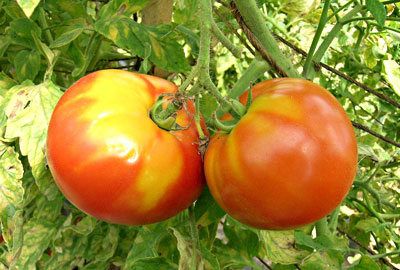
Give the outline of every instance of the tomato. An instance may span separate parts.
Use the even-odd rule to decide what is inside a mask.
[[[47,137],[47,159],[50,170],[58,187],[69,201],[85,213],[108,222],[129,225],[139,225],[157,222],[170,218],[188,207],[201,193],[205,184],[202,160],[197,148],[198,134],[192,117],[183,109],[177,113],[177,124],[189,128],[179,131],[167,131],[159,128],[150,118],[149,111],[161,93],[175,93],[177,89],[175,85],[161,78],[119,70],[102,70],[85,76],[68,89],[58,102],[51,117]],[[189,110],[193,112],[194,106],[188,102]]]
[[[286,78],[265,81],[253,86],[253,101],[248,110],[230,134],[218,134],[212,137],[205,155],[205,169],[206,181],[213,196],[220,206],[231,216],[241,222],[260,229],[281,230],[297,228],[321,219],[339,206],[351,187],[357,168],[357,146],[355,134],[351,123],[340,103],[328,91],[314,83],[301,79]],[[247,93],[240,99],[245,105],[247,98]]]

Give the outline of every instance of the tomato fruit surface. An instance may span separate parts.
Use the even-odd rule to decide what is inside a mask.
[[[197,148],[198,134],[192,119],[184,109],[177,113],[177,124],[189,128],[179,131],[167,131],[159,128],[150,118],[149,110],[161,93],[176,93],[177,87],[172,83],[157,77],[118,70],[102,70],[83,77],[67,90],[57,104],[51,117],[47,137],[47,156],[48,164],[57,185],[68,200],[85,213],[108,222],[129,225],[139,225],[157,222],[170,218],[188,207],[201,193],[205,184],[202,161]],[[193,111],[193,104],[188,103],[189,109]]]
[[[302,79],[285,78],[265,81],[253,86],[253,101],[247,112],[229,134],[218,134],[212,137],[205,155],[205,173],[207,183],[214,198],[227,213],[242,223],[261,229],[280,230],[297,228],[319,220],[339,206],[351,187],[357,168],[357,146],[355,134],[351,122],[340,104],[331,93],[318,85]],[[245,104],[247,100],[247,92],[241,98],[241,102]]]

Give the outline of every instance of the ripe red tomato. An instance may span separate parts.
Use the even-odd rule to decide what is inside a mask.
[[[280,230],[296,228],[319,220],[335,209],[342,201],[351,187],[357,169],[357,146],[355,134],[351,122],[339,102],[325,89],[311,82],[299,79],[286,78],[264,81],[254,86],[253,91],[254,99],[247,112],[230,134],[217,134],[211,140],[205,155],[205,171],[207,183],[214,198],[229,215],[245,224],[262,229]],[[247,99],[247,92],[241,99],[244,104]]]
[[[200,195],[205,184],[202,162],[196,145],[198,134],[192,119],[185,110],[178,111],[177,124],[190,127],[181,131],[168,131],[160,129],[150,118],[149,111],[160,93],[174,93],[178,89],[175,85],[161,78],[119,70],[103,70],[85,76],[68,89],[56,106],[50,121],[47,140],[47,160],[56,183],[67,199],[84,212],[99,219],[109,222],[130,225],[139,225],[157,222],[170,218],[186,208]],[[188,103],[189,109],[193,111],[193,104]]]

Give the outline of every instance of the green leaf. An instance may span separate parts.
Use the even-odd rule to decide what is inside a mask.
[[[169,261],[165,258],[161,257],[155,257],[153,258],[145,258],[138,260],[135,264],[135,270],[174,270],[178,269],[177,265]]]
[[[50,80],[56,60],[58,55],[58,51],[51,51],[49,47],[39,39],[35,32],[32,31],[31,33],[35,43],[36,47],[46,59],[47,61],[48,66],[44,77],[44,80]]]
[[[196,264],[196,268],[194,269],[204,269],[205,265],[204,259],[203,259],[201,251],[195,248],[194,247],[192,239],[189,238],[182,235],[179,231],[174,228],[171,228],[178,242],[177,247],[179,251],[180,255],[179,264],[179,269],[186,270],[193,269],[192,267],[195,262]]]
[[[212,117],[213,112],[217,109],[219,105],[215,97],[212,95],[208,93],[202,93],[202,96],[200,100],[200,105],[201,113],[203,117],[206,122]]]
[[[25,47],[34,49],[35,47],[35,42],[32,36],[33,32],[37,37],[41,38],[41,31],[40,27],[35,24],[32,20],[25,18],[20,18],[22,19],[17,19],[11,22],[10,25],[10,29],[8,29],[7,33],[10,39],[10,42],[14,44],[23,46]]]
[[[15,85],[18,83],[3,72],[0,72],[0,96],[5,96],[7,91]],[[0,100],[0,105],[1,103],[1,98]],[[1,136],[1,132],[0,134]]]
[[[358,264],[350,267],[347,269],[352,270],[377,270],[381,269],[378,264],[373,261],[370,257],[366,256],[362,256],[362,257]]]
[[[174,12],[173,16],[174,22],[175,22],[181,25],[185,24],[194,23],[199,19],[200,8],[199,7],[199,1],[195,0],[177,0],[176,3]]]
[[[341,267],[344,261],[343,257],[339,252],[330,250],[326,252],[322,253],[317,252],[313,253],[303,261],[301,262],[300,267],[303,270],[313,270],[322,269],[333,270],[342,269]]]
[[[366,0],[366,5],[367,9],[371,12],[372,15],[380,26],[384,26],[386,18],[386,10],[384,4],[382,3],[378,0]]]
[[[70,46],[67,52],[67,54],[73,61],[75,66],[72,72],[72,76],[75,77],[81,76],[79,75],[82,74],[86,68],[86,59],[83,53],[79,47],[73,42]]]
[[[23,167],[21,162],[19,159],[19,154],[11,147],[7,147],[0,141],[0,215],[0,219],[2,227],[3,235],[6,241],[10,241],[11,234],[14,230],[13,221],[17,211],[22,207],[24,192],[21,180],[23,176]]]
[[[95,29],[100,33],[114,42],[117,46],[130,51],[132,55],[137,55],[144,59],[148,53],[146,50],[147,43],[151,45],[151,52],[149,59],[157,66],[171,72],[184,72],[190,69],[184,54],[183,48],[178,42],[172,25],[167,25],[149,26],[137,23],[126,17],[121,16],[108,19],[103,19],[96,22]]]
[[[70,43],[74,40],[79,37],[79,36],[83,31],[84,30],[83,25],[78,24],[73,26],[72,26],[70,30],[63,33],[55,40],[51,43],[50,48],[56,48],[64,46]]]
[[[297,249],[295,246],[295,242],[294,231],[261,231],[260,233],[264,240],[264,246],[266,257],[270,260],[275,263],[286,264],[293,264],[301,262],[305,257],[309,255],[309,252],[302,250]]]
[[[9,103],[6,107],[6,114],[7,118],[5,137],[10,139],[19,138],[19,144],[22,155],[27,156],[34,176],[40,190],[46,194],[50,198],[54,198],[57,194],[57,188],[51,178],[51,176],[45,166],[44,158],[45,156],[45,146],[47,129],[51,114],[62,93],[59,88],[49,81],[39,85],[23,87],[22,89],[18,88],[18,92],[13,95]]]
[[[24,17],[26,16],[23,11],[20,7],[16,1],[9,1],[3,8],[8,16],[9,16],[14,20],[22,18],[26,18]]]
[[[0,57],[4,57],[3,56],[10,44],[9,37],[5,36],[0,36]]]
[[[215,255],[208,249],[201,245],[201,248],[200,246],[202,257],[204,258],[205,264],[205,269],[212,269],[217,270],[221,269],[220,266],[219,262]]]
[[[82,1],[70,0],[47,0],[42,2],[45,2],[43,3],[47,10],[51,10],[52,13],[58,13],[64,18],[81,18],[81,17],[85,18],[87,17],[86,10],[85,6]]]
[[[41,57],[39,52],[35,50],[30,51],[26,50],[24,50],[19,52],[16,56],[14,60],[14,64],[16,69],[17,76],[19,80],[19,81],[30,80],[34,80],[38,73],[39,73],[40,67],[40,57]]]
[[[260,269],[253,260],[254,256],[258,256],[261,249],[261,242],[258,234],[258,230],[242,225],[239,222],[235,221],[227,216],[226,220],[223,225],[223,233],[219,232],[214,242],[213,252],[217,258],[222,269],[241,269],[247,266],[251,267],[253,269]],[[226,244],[221,239],[227,240]]]
[[[205,227],[215,222],[218,222],[225,214],[225,213],[212,197],[210,192],[208,188],[205,188],[203,192],[197,200],[195,204],[194,209],[196,221],[201,226]]]
[[[132,246],[131,250],[130,250],[125,263],[122,269],[125,270],[134,269],[135,264],[137,260],[142,259],[148,257],[155,257],[158,255],[156,251],[156,247],[163,236],[167,233],[167,229],[169,226],[169,221],[162,222],[151,225],[142,226],[139,231]]]
[[[0,104],[0,137],[3,137],[5,131],[7,120],[9,116],[15,117],[18,112],[23,109],[24,103],[25,105],[27,101],[24,100],[26,96],[26,88],[30,88],[34,84],[30,81],[26,81],[19,85],[15,86],[5,92],[4,98]],[[6,87],[8,84],[6,81]]]
[[[388,83],[392,87],[396,94],[400,96],[400,66],[396,61],[392,60],[387,60],[383,61],[383,75]]]
[[[99,13],[99,18],[103,19],[110,18],[115,16],[124,15],[130,16],[130,15],[139,11],[144,7],[145,7],[149,0],[112,0],[102,7],[102,8]]]
[[[87,255],[90,257],[95,258],[96,261],[108,261],[114,254],[116,250],[118,245],[119,235],[119,228],[117,225],[113,224],[105,224],[108,230],[97,237],[101,243],[101,244],[96,247],[98,248],[92,248],[89,250]]]
[[[32,14],[37,6],[40,2],[40,0],[17,0],[18,5],[19,5],[24,12],[27,17],[29,18]]]
[[[56,234],[59,228],[63,222],[63,218],[61,218],[60,213],[63,202],[63,198],[61,196],[56,200],[48,201],[47,198],[42,196],[37,202],[34,214],[35,218],[28,221],[24,226],[23,246],[21,253],[16,262],[13,269],[36,269],[35,265],[49,245],[51,240]]]

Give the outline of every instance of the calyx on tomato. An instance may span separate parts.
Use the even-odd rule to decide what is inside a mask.
[[[205,155],[205,171],[207,183],[214,198],[227,213],[242,223],[261,229],[281,230],[297,228],[321,219],[339,206],[351,187],[357,168],[357,146],[355,134],[351,123],[343,108],[331,93],[314,83],[300,79],[285,78],[265,81],[254,86],[252,90],[253,100],[247,112],[229,134],[216,134],[211,140]],[[247,92],[240,99],[243,104],[247,104]]]
[[[189,128],[177,131],[167,131],[159,128],[149,117],[149,111],[156,100],[162,93],[174,93],[178,90],[175,85],[161,78],[119,70],[102,70],[88,75],[82,78],[69,88],[59,101],[51,117],[47,139],[47,160],[56,183],[67,199],[84,212],[99,219],[109,222],[130,225],[139,225],[152,223],[168,219],[188,207],[201,193],[205,184],[201,157],[197,148],[198,134],[193,120],[184,109],[176,113],[176,123]],[[186,103],[192,113],[194,109],[193,103]]]

